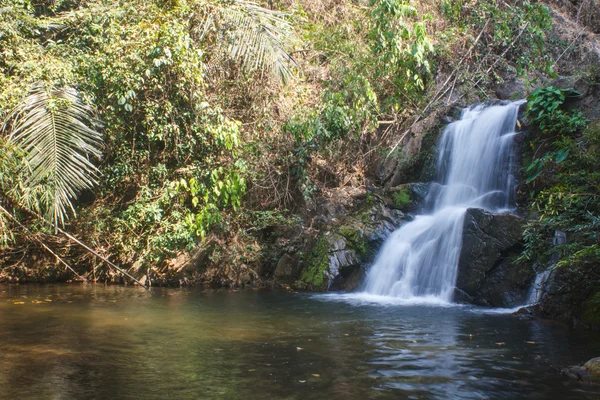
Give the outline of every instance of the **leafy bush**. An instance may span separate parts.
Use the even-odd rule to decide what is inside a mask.
[[[600,201],[600,172],[597,167],[600,156],[600,121],[596,120],[579,135],[576,129],[584,125],[585,121],[578,112],[569,112],[561,109],[564,99],[564,94],[573,92],[549,88],[536,91],[527,112],[546,136],[534,139],[532,143],[543,149],[549,145],[544,143],[551,139],[550,147],[554,149],[541,158],[535,160],[527,169],[529,183],[536,184],[531,189],[531,213],[537,218],[528,223],[524,234],[525,249],[519,259],[533,264],[535,268],[549,268],[560,269],[564,286],[559,290],[571,297],[573,304],[580,304],[600,287],[600,271],[596,268],[600,260]],[[566,233],[567,243],[553,246],[553,234],[558,230]],[[534,182],[539,176],[544,178]]]

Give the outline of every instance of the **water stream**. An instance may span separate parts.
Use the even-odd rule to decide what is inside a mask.
[[[598,399],[600,389],[571,382],[559,373],[560,368],[581,363],[600,353],[600,337],[594,332],[572,330],[565,325],[539,320],[523,320],[507,315],[485,313],[484,309],[467,306],[389,305],[330,301],[327,296],[270,291],[245,291],[154,288],[147,292],[141,289],[98,285],[37,285],[0,286],[0,400],[29,399],[101,400],[228,399],[345,400],[452,399]]]
[[[510,210],[513,205],[515,181],[511,172],[516,121],[519,107],[524,102],[520,101],[499,105],[487,106],[479,105],[464,110],[460,120],[449,124],[443,132],[438,149],[438,183],[433,185],[427,197],[428,210],[394,232],[385,242],[374,264],[369,271],[365,283],[365,293],[373,296],[392,297],[414,302],[445,303],[451,302],[456,280],[458,260],[462,243],[462,232],[465,213],[468,208],[474,207],[496,212]]]

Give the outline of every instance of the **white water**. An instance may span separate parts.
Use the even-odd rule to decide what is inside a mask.
[[[542,298],[546,290],[546,286],[548,285],[549,279],[551,276],[551,270],[546,270],[536,275],[535,281],[531,288],[529,292],[527,301],[526,305],[533,305],[538,303]]]
[[[464,110],[460,120],[448,125],[443,134],[438,149],[438,184],[432,186],[426,201],[431,209],[429,214],[420,215],[394,232],[385,242],[374,264],[369,271],[365,283],[365,292],[361,295],[391,297],[413,303],[442,304],[451,302],[456,280],[458,260],[462,243],[462,233],[464,218],[467,208],[475,207],[497,212],[510,209],[513,202],[514,190],[514,179],[511,172],[513,142],[518,108],[524,102],[514,102],[509,104],[486,107],[478,106]]]

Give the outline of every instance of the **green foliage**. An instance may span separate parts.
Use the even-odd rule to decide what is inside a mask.
[[[372,13],[372,25],[369,34],[373,54],[376,58],[376,79],[383,79],[391,81],[399,95],[410,96],[415,92],[419,92],[425,88],[426,80],[430,72],[430,64],[428,58],[433,52],[433,46],[426,33],[425,18],[419,21],[416,9],[410,5],[410,0],[371,0],[370,4],[373,8]]]
[[[528,98],[527,115],[530,119],[532,124],[536,125],[544,134],[555,132],[561,134],[566,134],[573,133],[586,125],[586,121],[580,111],[576,110],[570,112],[562,109],[567,97],[572,97],[581,96],[578,92],[572,89],[558,89],[553,87],[537,88]]]
[[[552,87],[546,88],[538,88],[529,96],[526,115],[530,118],[531,123],[537,127],[543,134],[551,134],[558,138],[554,143],[555,151],[546,153],[544,156],[533,160],[531,164],[526,168],[527,183],[531,183],[540,176],[541,176],[549,165],[557,165],[563,163],[567,158],[574,144],[571,135],[586,125],[588,121],[587,122],[579,110],[569,111],[563,109],[566,100],[568,96],[576,96],[580,94],[572,89],[559,89]]]
[[[218,62],[220,56],[225,55],[230,59],[240,64],[242,68],[249,72],[260,70],[268,73],[284,82],[292,78],[292,67],[296,64],[293,58],[286,48],[290,48],[294,38],[292,26],[288,20],[289,16],[284,13],[262,7],[253,1],[235,0],[224,1],[218,0],[201,3],[200,9],[204,17],[203,22],[198,30],[201,40],[206,41],[216,48],[214,57]]]
[[[487,28],[484,34],[486,39],[480,41],[475,53],[476,61],[484,65],[490,63],[493,67],[498,60],[495,56],[502,55],[509,65],[498,65],[513,70],[519,75],[524,75],[528,71],[541,69],[553,74],[551,67],[554,61],[545,51],[545,45],[546,33],[551,27],[552,22],[548,8],[537,0],[526,0],[515,2],[500,2],[493,0],[461,0],[457,1],[443,0],[440,4],[440,9],[443,15],[455,25],[456,32],[452,36],[465,34],[469,28],[479,32],[487,22]]]
[[[6,192],[12,191],[15,198],[35,211],[45,211],[48,219],[56,226],[63,225],[70,209],[74,214],[73,201],[79,192],[86,189],[91,189],[96,182],[97,168],[89,160],[89,156],[100,157],[101,135],[98,131],[101,123],[95,118],[93,109],[82,103],[78,92],[72,88],[52,89],[42,83],[38,83],[32,87],[29,94],[15,110],[10,122],[8,131],[10,140],[21,149],[22,161],[20,174],[24,179],[18,187],[1,187]]]
[[[193,2],[181,1],[169,5],[137,1],[122,3],[103,0],[94,0],[82,6],[53,3],[55,7],[35,8],[28,2],[11,2],[13,6],[0,12],[0,84],[3,88],[0,98],[0,119],[6,118],[9,111],[24,100],[31,82],[44,82],[40,87],[76,87],[83,100],[64,97],[72,93],[53,89],[37,91],[37,99],[46,92],[47,98],[36,102],[46,114],[36,114],[36,125],[26,123],[20,131],[28,135],[15,135],[17,142],[41,151],[38,156],[32,155],[35,187],[49,190],[56,185],[62,201],[54,214],[59,222],[75,197],[75,192],[93,181],[93,176],[73,175],[63,176],[68,170],[62,164],[55,170],[63,174],[56,177],[45,174],[53,154],[29,139],[44,122],[43,133],[64,133],[55,137],[62,140],[58,153],[77,163],[78,171],[95,172],[87,159],[67,150],[76,143],[95,156],[101,156],[93,143],[75,136],[94,126],[83,103],[94,104],[105,124],[105,160],[100,171],[100,203],[82,213],[81,223],[94,246],[111,248],[123,263],[147,264],[161,261],[192,245],[220,224],[222,211],[239,208],[246,189],[245,164],[238,156],[240,122],[227,117],[221,108],[212,104],[206,93],[205,73],[206,47],[213,33],[198,37],[196,30],[199,18],[215,16]],[[283,17],[267,10],[259,17],[260,7],[242,2],[236,4],[212,2],[212,12],[220,7],[250,7],[265,29],[269,15],[273,24],[284,23]],[[52,199],[41,190],[30,190],[29,198],[38,198],[49,205]],[[69,126],[61,117],[74,118],[79,132],[64,130]],[[253,66],[269,68],[265,54]],[[252,60],[252,50],[245,49],[244,60]],[[78,186],[71,191],[65,190],[65,182]],[[256,29],[248,20],[243,29]],[[275,46],[278,38],[272,37],[271,45]],[[87,218],[99,220],[89,225]],[[53,129],[52,121],[63,131]],[[33,103],[30,96],[24,104]]]
[[[402,209],[411,204],[412,202],[409,190],[407,189],[403,189],[400,191],[394,192],[392,195],[392,199],[395,207],[399,209]]]
[[[538,218],[528,224],[524,234],[525,249],[519,259],[543,268],[550,267],[560,269],[564,280],[571,287],[577,287],[577,301],[583,301],[587,293],[600,285],[600,274],[596,267],[600,261],[600,202],[600,189],[597,183],[600,179],[597,163],[600,156],[600,125],[597,121],[587,127],[580,136],[576,136],[568,129],[555,133],[553,145],[556,150],[549,153],[539,162],[545,166],[544,172],[552,172],[552,174],[541,174],[545,178],[538,183],[532,193],[531,211]],[[556,246],[552,246],[552,237],[556,229],[566,233],[568,243]]]
[[[318,187],[307,174],[312,156],[316,153],[325,154],[337,143],[343,141],[345,150],[357,147],[366,133],[375,130],[382,115],[394,115],[407,108],[406,99],[416,102],[420,99],[431,70],[430,58],[433,54],[433,46],[426,32],[425,19],[419,17],[416,9],[405,0],[372,0],[368,8],[349,6],[347,18],[342,24],[315,26],[309,24],[306,37],[328,62],[332,79],[328,80],[319,105],[304,113],[298,114],[283,126],[283,130],[294,138],[295,144],[291,165],[291,173],[305,199],[310,200]]]

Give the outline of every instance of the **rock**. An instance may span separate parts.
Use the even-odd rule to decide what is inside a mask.
[[[509,100],[520,99],[526,97],[526,89],[524,83],[520,79],[516,78],[512,78],[505,81],[498,85],[496,89],[496,95],[498,99],[503,100]]]
[[[598,357],[590,360],[586,362],[583,366],[586,370],[589,375],[590,379],[591,382],[596,383],[600,383],[600,357]]]
[[[296,274],[298,267],[298,261],[288,254],[284,254],[279,260],[276,267],[274,274],[275,278],[287,278],[291,277]]]
[[[405,183],[432,180],[435,173],[436,144],[443,129],[444,122],[443,118],[450,113],[452,107],[443,107],[435,110],[428,116],[418,122],[411,129],[409,134],[404,135],[405,131],[401,129],[391,134],[397,137],[393,140],[403,139],[397,148],[397,154],[381,159],[377,173],[379,181],[389,188]]]
[[[534,305],[522,307],[515,311],[512,315],[524,320],[528,320],[540,315],[541,313],[540,306],[537,304]]]
[[[468,294],[462,290],[457,288],[454,288],[453,299],[454,302],[459,303],[463,303],[470,304],[474,301],[473,297]]]
[[[390,207],[406,212],[420,209],[429,192],[432,183],[409,183],[400,185],[390,188],[385,191],[386,197],[386,204]]]
[[[513,214],[497,214],[474,208],[467,210],[463,228],[463,241],[459,258],[456,287],[474,299],[474,303],[482,305],[498,307],[509,307],[523,304],[535,275],[531,269],[524,266],[516,265],[512,262],[521,251],[522,220]]]
[[[369,194],[362,202],[359,208],[340,220],[317,238],[305,253],[299,279],[306,284],[308,289],[319,290],[355,290],[361,282],[367,267],[373,260],[377,251],[387,236],[397,228],[405,214],[401,212],[387,208],[383,199],[375,194]]]
[[[588,360],[583,366],[574,366],[567,368],[561,370],[561,372],[569,377],[569,378],[586,383],[600,384],[600,357],[599,357]]]
[[[210,241],[208,242],[199,244],[190,251],[181,253],[175,258],[168,261],[169,268],[178,272],[186,270],[202,270],[208,262],[214,250],[214,243]]]
[[[588,383],[592,382],[591,381],[586,369],[580,366],[574,366],[567,368],[561,369],[561,372],[571,379],[578,381],[582,381]]]

